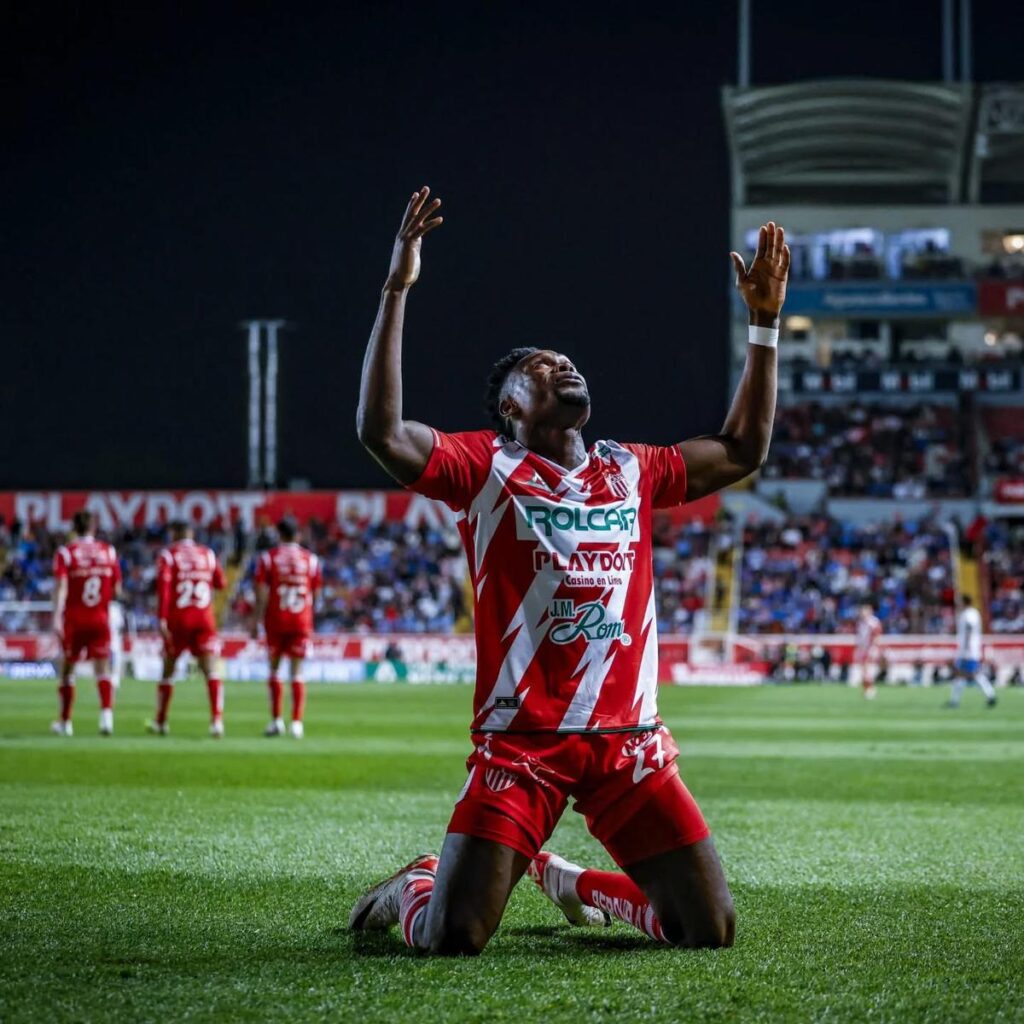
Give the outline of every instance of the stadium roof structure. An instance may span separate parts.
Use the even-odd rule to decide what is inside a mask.
[[[723,89],[723,105],[732,161],[733,202],[739,205],[774,203],[954,203],[982,201],[990,182],[1024,190],[1024,86],[1014,85],[977,87],[963,83],[938,83],[867,79],[839,79],[804,82],[785,86]]]
[[[1024,83],[990,85],[983,88],[979,97],[973,157],[968,187],[968,199],[973,203],[990,196],[994,200],[1017,201],[1024,200]]]

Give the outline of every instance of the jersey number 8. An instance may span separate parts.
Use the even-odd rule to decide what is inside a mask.
[[[97,576],[90,576],[85,581],[83,585],[81,598],[83,604],[89,607],[96,607],[100,602],[102,594],[102,579]]]

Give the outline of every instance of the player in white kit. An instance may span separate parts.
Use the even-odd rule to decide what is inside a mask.
[[[946,707],[959,708],[962,692],[972,678],[986,696],[987,707],[993,707],[997,700],[994,688],[986,677],[981,665],[982,653],[982,622],[980,612],[974,606],[970,596],[964,594],[961,598],[961,609],[957,617],[957,649],[955,665],[956,678],[950,699]]]
[[[109,608],[109,615],[111,639],[111,682],[115,689],[119,688],[123,671],[124,659],[124,642],[125,616],[121,603],[117,601],[111,601]]]
[[[860,668],[861,684],[865,699],[874,699],[877,691],[874,683],[875,669],[878,653],[878,641],[883,631],[882,624],[875,614],[871,602],[866,602],[861,605],[857,621],[856,633],[855,662]]]

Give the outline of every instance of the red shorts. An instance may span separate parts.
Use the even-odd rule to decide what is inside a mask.
[[[266,641],[270,656],[274,658],[286,657],[296,659],[303,659],[309,656],[311,647],[310,634],[304,631],[280,631],[268,628],[266,632]]]
[[[105,660],[111,656],[111,636],[108,622],[75,623],[66,620],[63,636],[63,653],[66,660],[75,663],[83,657],[92,660]]]
[[[215,631],[204,624],[197,626],[180,625],[170,627],[171,636],[169,644],[165,642],[165,655],[172,658],[177,659],[183,652],[188,651],[197,658],[206,655],[217,657],[220,652],[220,641]]]
[[[575,810],[585,816],[589,830],[621,867],[705,839],[710,833],[699,808],[680,777],[675,763],[679,750],[667,727],[662,726],[645,732],[593,734],[475,734],[475,750],[466,762],[470,774],[458,799],[447,831],[493,840],[533,858],[548,839],[572,796]]]

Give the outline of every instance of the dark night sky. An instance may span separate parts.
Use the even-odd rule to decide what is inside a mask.
[[[449,430],[481,426],[480,391],[490,362],[514,344],[545,343],[568,351],[589,377],[596,410],[587,436],[665,442],[718,428],[725,406],[728,172],[718,90],[735,76],[735,3],[559,7],[551,3],[416,6],[252,4],[235,12],[223,4],[107,10],[92,4],[0,14],[4,66],[0,294],[0,487],[242,486],[245,482],[245,345],[235,323],[245,316],[282,316],[296,323],[282,354],[282,474],[326,486],[374,486],[386,480],[356,443],[353,423],[359,365],[400,214],[410,190],[426,182],[445,200],[446,224],[426,242],[423,275],[410,300],[406,337],[406,414]],[[832,5],[754,0],[755,85],[832,75],[939,78],[939,0]],[[1011,2],[975,2],[975,68],[980,81],[1020,78]]]

